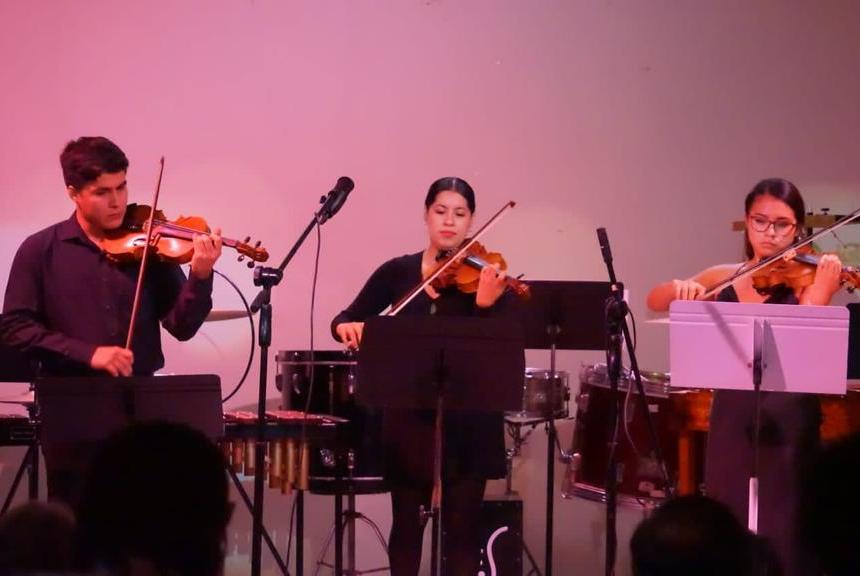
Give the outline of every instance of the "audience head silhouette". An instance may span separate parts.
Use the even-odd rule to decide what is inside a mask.
[[[682,496],[666,502],[637,527],[630,544],[633,562],[634,576],[724,576],[729,574],[742,576],[750,574],[753,566],[753,541],[749,532],[743,527],[726,507],[714,500],[703,496]]]
[[[161,422],[146,422],[133,425],[109,438],[97,455],[89,471],[78,510],[79,540],[78,552],[84,569],[103,568],[115,574],[146,574],[182,576],[216,576],[222,573],[226,530],[232,511],[223,454],[204,434],[183,425]]]

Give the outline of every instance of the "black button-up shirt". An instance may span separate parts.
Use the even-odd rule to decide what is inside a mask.
[[[8,345],[32,355],[41,362],[43,373],[57,375],[93,375],[89,362],[97,346],[125,346],[139,267],[138,263],[120,265],[109,260],[86,235],[73,214],[69,219],[49,227],[27,238],[19,248],[11,267],[0,324],[0,337]],[[179,266],[150,259],[147,265],[146,276],[131,349],[134,354],[134,375],[148,375],[164,366],[159,322],[178,340],[187,340],[196,333],[211,308],[212,279],[200,280],[192,275],[187,279]]]

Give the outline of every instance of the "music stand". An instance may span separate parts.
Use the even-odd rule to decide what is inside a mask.
[[[748,528],[756,533],[758,525],[760,403],[762,391],[828,394],[845,394],[848,345],[848,310],[843,307],[737,303],[729,302],[673,301],[670,306],[670,361],[673,387],[746,390],[755,394],[755,411],[753,439],[753,465],[749,485]]]
[[[434,449],[434,486],[431,511],[422,511],[422,520],[432,519],[431,573],[435,576],[440,573],[442,454],[442,421],[445,410],[504,412],[521,406],[522,377],[525,367],[522,328],[516,320],[496,318],[411,316],[370,317],[366,322],[358,358],[358,401],[373,408],[436,410]]]
[[[115,377],[55,377],[39,378],[34,381],[40,420],[40,442],[47,461],[60,463],[51,466],[69,475],[74,490],[83,473],[99,442],[136,420],[163,420],[185,424],[197,429],[214,441],[223,436],[223,422],[220,379],[215,375],[181,375],[119,378]],[[71,493],[64,496],[75,498],[77,494]],[[69,455],[81,456],[73,459]]]
[[[605,302],[610,296],[610,283],[593,281],[528,281],[532,297],[522,306],[522,319],[526,349],[550,350],[550,360],[551,382],[556,379],[556,353],[557,349],[572,350],[604,350],[606,346],[605,333]],[[551,415],[547,422],[547,457],[545,575],[552,576],[554,518],[553,514],[554,496],[554,455],[557,439],[557,432]]]

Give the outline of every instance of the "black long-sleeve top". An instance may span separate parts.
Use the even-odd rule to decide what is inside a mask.
[[[18,249],[10,271],[0,323],[0,336],[5,344],[35,357],[42,364],[42,373],[56,375],[97,375],[88,365],[97,346],[125,346],[139,267],[138,263],[122,265],[112,262],[86,235],[73,214],[69,219],[51,226],[27,238]],[[133,372],[137,375],[149,375],[164,366],[159,322],[178,340],[187,340],[195,334],[211,309],[212,278],[201,280],[192,275],[188,280],[178,265],[160,262],[153,259],[148,264],[132,349],[134,356]]]
[[[392,258],[383,264],[374,272],[351,304],[334,318],[331,324],[332,336],[339,341],[335,330],[338,324],[346,322],[363,322],[369,317],[380,313],[397,302],[422,280],[422,252]],[[507,294],[491,309],[483,309],[475,306],[475,295],[463,293],[453,287],[441,290],[439,299],[433,300],[424,291],[415,297],[400,313],[400,315],[422,315],[471,316],[475,315],[484,316],[497,312],[507,304]]]

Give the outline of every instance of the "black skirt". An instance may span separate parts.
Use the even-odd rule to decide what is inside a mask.
[[[445,479],[472,478],[487,479],[504,477],[506,470],[503,414],[497,413],[462,411],[445,412],[443,427],[443,475]],[[396,485],[432,485],[434,459],[433,455],[435,412],[427,410],[385,410],[383,417],[383,446],[386,458],[385,472],[387,481]]]
[[[812,552],[799,533],[799,507],[804,476],[816,457],[819,447],[819,432],[821,413],[818,397],[813,395],[763,392],[761,399],[761,421],[758,477],[759,481],[758,534],[766,538],[779,558],[786,576],[817,574]],[[747,526],[749,483],[754,461],[753,440],[755,409],[755,395],[747,391],[724,390],[715,392],[711,414],[706,461],[705,482],[707,494],[729,506],[741,523]]]

